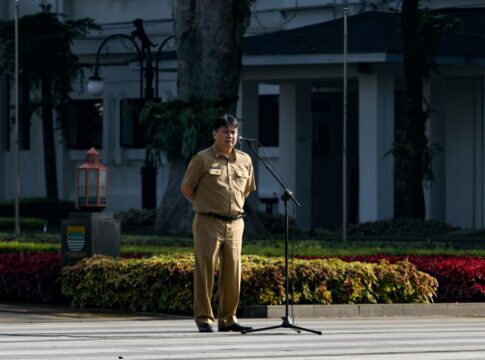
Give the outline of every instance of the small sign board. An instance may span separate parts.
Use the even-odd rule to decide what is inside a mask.
[[[67,245],[70,251],[76,252],[80,252],[84,249],[86,241],[86,226],[81,226],[67,225]]]

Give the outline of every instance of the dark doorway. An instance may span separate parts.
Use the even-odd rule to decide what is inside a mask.
[[[342,188],[342,176],[343,114],[343,92],[329,92],[323,91],[312,93],[312,124],[313,128],[312,155],[312,228],[335,229],[342,226]],[[358,91],[349,91],[347,105],[347,132],[348,196],[348,222],[353,223],[357,222],[358,216],[358,127]]]

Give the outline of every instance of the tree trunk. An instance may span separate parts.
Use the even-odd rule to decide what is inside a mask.
[[[241,9],[240,0],[181,0],[174,2],[174,29],[177,47],[178,74],[177,72],[178,99],[186,101],[196,97],[210,100],[237,99],[241,69],[242,39]],[[192,216],[191,204],[181,194],[180,187],[186,167],[186,163],[182,161],[171,165],[168,185],[157,213],[156,225],[156,231],[164,233],[190,233]],[[211,139],[211,134],[200,134],[199,145]],[[235,112],[235,101],[227,111]]]
[[[182,100],[188,100],[192,97],[211,99],[233,98],[237,96],[241,69],[241,56],[242,52],[241,41],[241,32],[242,26],[238,20],[242,16],[237,13],[240,9],[238,4],[239,0],[186,0],[174,2],[174,26],[177,43],[178,71],[177,77],[178,97]]]
[[[402,5],[401,20],[403,51],[403,60],[405,83],[406,105],[405,115],[406,123],[405,133],[403,141],[408,150],[405,155],[396,157],[396,169],[405,169],[406,173],[396,173],[397,177],[401,180],[402,186],[398,186],[398,192],[395,216],[421,219],[425,219],[425,206],[423,188],[424,169],[423,159],[426,143],[425,124],[428,117],[423,109],[423,81],[426,69],[426,57],[423,47],[423,43],[420,39],[419,28],[418,0],[404,0]]]
[[[41,80],[42,106],[43,141],[45,179],[47,198],[55,200],[58,200],[57,181],[56,158],[54,142],[53,111],[53,105],[51,89],[52,89],[52,81],[46,80]]]

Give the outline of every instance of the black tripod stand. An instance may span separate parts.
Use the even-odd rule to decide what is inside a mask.
[[[261,146],[257,140],[244,139],[244,142],[249,145],[252,151],[256,156],[265,166],[281,186],[285,190],[281,198],[284,203],[285,229],[285,316],[281,318],[283,321],[281,325],[266,327],[257,329],[245,330],[241,331],[242,334],[253,332],[262,331],[280,328],[288,328],[296,330],[299,334],[302,331],[311,332],[317,334],[322,335],[322,332],[297,326],[293,324],[292,320],[289,316],[289,273],[288,266],[289,258],[288,251],[289,229],[288,202],[291,198],[297,206],[301,206],[294,196],[293,193],[281,176],[276,170],[272,168],[271,163],[267,155],[265,159],[260,155],[255,145]]]

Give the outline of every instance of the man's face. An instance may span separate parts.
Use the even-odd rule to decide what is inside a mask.
[[[222,152],[227,153],[231,152],[237,141],[238,135],[238,129],[230,126],[226,127],[220,127],[217,131],[213,131],[213,137],[216,145]]]

